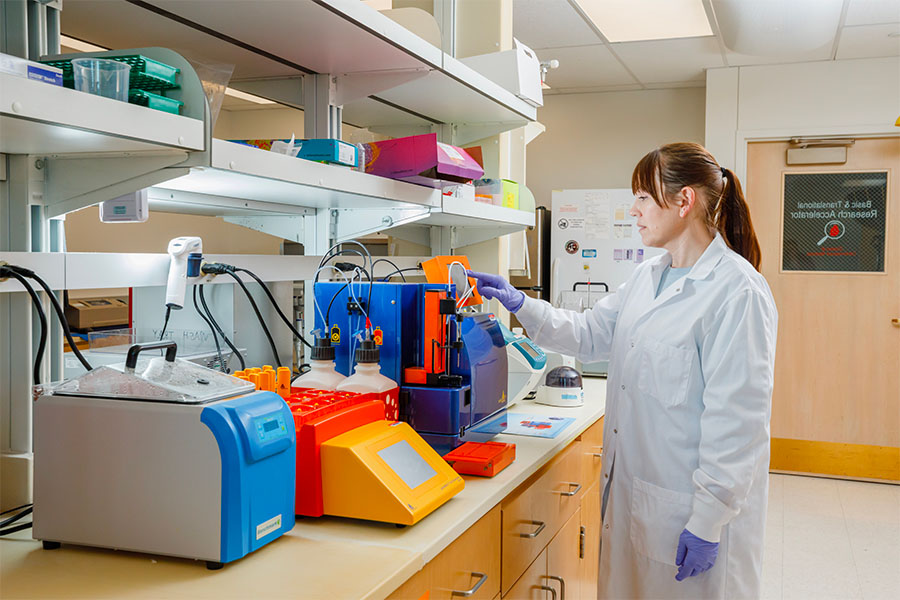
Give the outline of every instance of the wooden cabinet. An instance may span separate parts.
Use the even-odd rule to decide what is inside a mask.
[[[596,600],[599,564],[601,481],[602,419],[575,440],[392,594],[388,600],[422,600],[451,600],[464,597],[486,600]]]
[[[581,440],[583,457],[583,479],[586,488],[590,487],[600,479],[602,475],[603,433],[603,417],[582,433],[579,439]]]
[[[601,526],[601,494],[602,486],[598,481],[583,496],[580,513],[581,517],[580,528],[581,543],[580,556],[580,571],[579,578],[581,583],[580,598],[584,600],[597,600],[597,585],[599,570],[599,557]]]
[[[565,449],[549,464],[539,471],[502,502],[502,564],[501,581],[504,595],[520,577],[528,565],[534,561],[560,528],[571,516],[578,509],[583,491],[583,469],[581,453],[581,442],[576,440]]]
[[[465,597],[480,600],[490,600],[500,593],[500,509],[498,505],[478,521],[415,575],[389,596],[389,600],[420,600],[427,592],[429,600],[448,600],[452,598]]]

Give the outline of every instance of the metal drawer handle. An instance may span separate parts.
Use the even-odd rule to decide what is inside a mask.
[[[574,496],[579,492],[582,487],[582,483],[569,482],[565,482],[569,487],[576,486],[572,490],[565,492],[557,492],[564,496]]]
[[[591,455],[596,458],[601,458],[602,460],[603,452],[603,446],[594,446],[593,448],[595,451],[587,453]],[[595,450],[599,449],[599,453]]]
[[[469,590],[463,591],[451,590],[451,596],[456,596],[469,597],[475,594],[478,590],[485,582],[489,577],[484,573],[476,572],[472,572],[471,576],[475,577],[476,576],[480,578],[478,582],[471,588]]]
[[[555,589],[553,587],[544,585],[539,585],[541,586],[536,586],[537,588],[542,590],[549,591],[552,595],[552,600],[557,600],[557,593]]]
[[[546,578],[560,582],[560,600],[565,600],[566,596],[565,589],[565,582],[562,577],[549,575]]]
[[[538,526],[536,530],[530,533],[524,534],[526,533],[519,533],[520,537],[525,538],[533,538],[537,537],[540,533],[546,526],[545,522],[541,521],[536,521],[532,520],[530,523]]]

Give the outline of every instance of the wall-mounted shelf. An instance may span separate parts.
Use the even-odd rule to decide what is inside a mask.
[[[375,10],[357,0],[298,0],[265,4],[265,11],[256,0],[230,0],[227,10],[209,10],[209,4],[200,0],[145,0],[139,3],[116,0],[101,2],[70,2],[64,8],[63,33],[109,47],[164,46],[194,51],[201,56],[227,57],[235,66],[232,84],[240,89],[242,81],[252,81],[252,92],[277,99],[280,93],[267,94],[264,80],[327,73],[339,78],[339,87],[352,88],[355,94],[345,94],[344,121],[356,126],[381,128],[422,127],[444,124],[490,124],[490,128],[479,127],[477,131],[509,130],[537,119],[535,108]],[[301,96],[298,79],[296,99],[286,102],[295,105]]]
[[[0,152],[11,154],[54,155],[75,153],[112,152],[136,152],[160,150],[187,150],[202,151],[205,147],[203,121],[162,112],[0,72]]]

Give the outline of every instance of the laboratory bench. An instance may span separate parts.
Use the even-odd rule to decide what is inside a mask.
[[[218,571],[208,571],[202,561],[66,545],[56,550],[42,550],[40,542],[31,539],[29,529],[0,540],[0,596],[4,598],[213,598],[396,599],[448,598],[474,589],[469,598],[532,598],[536,587],[546,590],[544,597],[594,598],[600,534],[600,458],[602,454],[602,418],[605,411],[606,379],[585,378],[585,405],[578,408],[556,408],[525,401],[513,406],[510,412],[571,417],[576,420],[552,439],[501,434],[494,441],[516,443],[516,461],[491,479],[465,476],[465,489],[420,522],[408,527],[338,518],[299,518],[290,533]]]

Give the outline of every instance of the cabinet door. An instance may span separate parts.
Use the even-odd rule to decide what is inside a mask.
[[[602,474],[603,432],[603,416],[599,420],[586,430],[581,436],[583,459],[583,481],[585,488],[588,488],[598,481]]]
[[[543,549],[538,555],[530,566],[503,596],[504,600],[562,600],[554,593],[547,590],[554,589],[549,586],[546,576],[547,566],[547,550]]]
[[[431,563],[430,563],[403,584],[388,597],[387,600],[428,600],[430,593],[432,576]]]
[[[575,513],[565,524],[547,547],[547,571],[546,584],[558,591],[557,600],[577,600],[582,598],[581,587],[581,567],[582,561],[580,557],[581,538],[580,533],[581,521],[580,508]]]
[[[432,586],[429,600],[449,600],[464,597],[480,600],[488,600],[500,593],[500,555],[501,517],[499,504],[483,517],[429,563],[432,567]]]
[[[581,572],[581,597],[585,600],[596,600],[599,568],[599,550],[601,527],[601,485],[597,482],[584,495],[581,506],[581,534],[583,536],[582,545]]]

